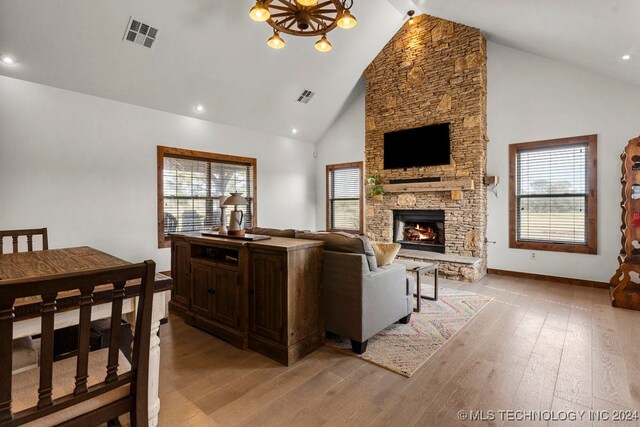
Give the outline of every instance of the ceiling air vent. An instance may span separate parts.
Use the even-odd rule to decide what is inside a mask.
[[[148,48],[152,47],[157,37],[158,30],[155,28],[136,20],[131,17],[124,35],[124,39],[126,40]]]
[[[297,102],[300,102],[306,104],[312,99],[315,94],[315,93],[309,90],[304,90],[297,100]]]

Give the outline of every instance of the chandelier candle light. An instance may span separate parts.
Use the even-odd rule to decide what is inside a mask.
[[[349,29],[355,27],[357,23],[356,19],[350,11],[354,0],[258,0],[249,12],[251,19],[258,22],[267,22],[273,29],[273,34],[267,41],[268,46],[275,49],[285,48],[285,42],[280,35],[280,33],[296,36],[303,36],[308,37],[321,36],[315,44],[315,48],[321,52],[328,52],[333,48],[326,35],[337,26],[344,29]]]

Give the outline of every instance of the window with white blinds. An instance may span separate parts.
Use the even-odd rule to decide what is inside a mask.
[[[586,248],[577,252],[591,252],[587,250],[595,238],[589,234],[595,233],[595,187],[595,154],[595,136],[512,145],[512,167],[515,183],[512,196],[514,223],[512,239],[515,247],[549,250],[560,250],[573,251],[577,248]]]
[[[331,165],[327,165],[327,229],[336,231],[339,230],[355,232],[362,232],[362,162]]]
[[[236,163],[231,156],[192,152],[187,156],[183,150],[166,147],[158,147],[162,153],[159,157],[162,166],[161,187],[162,194],[158,195],[161,211],[159,238],[161,242],[167,239],[168,233],[204,230],[221,226],[220,195],[228,196],[232,193],[239,193],[248,200],[248,205],[239,207],[244,213],[244,227],[253,227],[255,200],[254,187],[255,159],[239,158]],[[228,210],[224,222],[228,223]]]

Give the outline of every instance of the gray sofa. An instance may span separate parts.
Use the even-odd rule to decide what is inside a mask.
[[[413,309],[413,280],[407,276],[405,266],[398,264],[394,264],[378,267],[372,248],[367,237],[350,234],[255,228],[249,231],[255,234],[264,234],[274,236],[320,240],[324,242],[323,276],[324,294],[324,324],[326,332],[350,339],[353,351],[359,354],[365,352],[369,338],[396,322],[408,323]]]
[[[350,339],[353,351],[359,354],[365,352],[369,338],[396,322],[408,323],[413,309],[413,280],[407,277],[405,267],[399,264],[395,264],[379,267],[373,272],[369,267],[365,255],[359,254],[329,251],[324,251],[323,279],[324,287],[324,312],[325,330]]]

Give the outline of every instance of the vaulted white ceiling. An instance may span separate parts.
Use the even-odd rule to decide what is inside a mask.
[[[640,0],[355,0],[353,10],[359,23],[353,30],[336,29],[328,35],[335,49],[326,55],[313,49],[314,38],[285,37],[288,46],[279,52],[266,47],[266,40],[271,31],[267,24],[253,22],[247,16],[253,0],[109,0],[0,0],[0,54],[12,54],[19,62],[13,66],[0,65],[0,74],[133,104],[272,134],[316,142],[344,108],[364,69],[404,22],[406,10],[410,8],[481,29],[490,40],[516,48],[563,61],[640,86]],[[155,46],[150,50],[125,41],[123,37],[130,16],[156,27],[160,30]],[[297,103],[296,99],[305,88],[317,93],[308,105]],[[203,104],[206,110],[200,115],[193,110],[196,104]],[[620,60],[625,53],[635,55],[629,62]]]
[[[313,49],[316,38],[283,36],[288,44],[284,50],[273,50],[265,44],[272,31],[268,24],[251,21],[247,13],[256,0],[108,0],[1,0],[0,5],[0,53],[12,53],[19,62],[12,67],[0,65],[0,73],[13,77],[165,111],[197,117],[242,128],[315,142],[337,117],[365,68],[402,24],[404,16],[386,0],[356,0],[352,10],[359,24],[351,30],[336,29],[328,35],[334,50],[324,54]],[[150,49],[122,40],[130,16],[159,29],[156,45]],[[305,88],[317,93],[307,105],[295,101]],[[197,103],[206,107],[201,115],[193,110]]]
[[[413,0],[422,12],[481,29],[489,40],[521,50],[565,62],[636,85],[640,85],[640,0]],[[621,59],[626,53],[634,56],[629,62]]]

